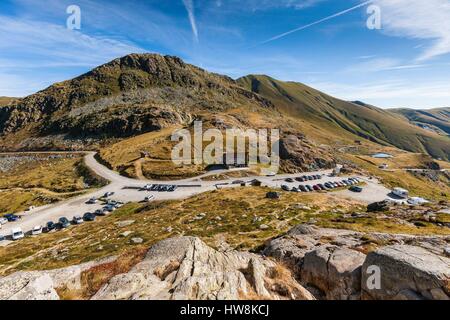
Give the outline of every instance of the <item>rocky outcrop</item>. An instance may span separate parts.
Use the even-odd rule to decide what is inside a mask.
[[[144,260],[133,268],[129,273],[115,276],[92,299],[167,299],[200,300],[209,299],[230,300],[257,297],[271,299],[313,299],[312,295],[291,278],[277,279],[279,266],[273,262],[251,253],[233,251],[219,252],[209,247],[197,238],[187,237],[182,237],[162,241],[151,248]],[[276,287],[282,284],[282,288]]]
[[[215,299],[224,300],[247,299],[292,299],[311,300],[315,298],[294,279],[289,271],[278,263],[258,255],[247,252],[229,251],[220,252],[209,247],[198,238],[188,237],[179,237],[161,241],[150,248],[145,258],[128,272],[114,276],[91,298],[95,300],[115,299],[173,299],[194,300]],[[49,271],[19,272],[0,279],[0,299],[39,300],[52,300],[59,299],[58,292],[63,288],[65,293],[78,292],[82,290],[81,274],[94,266],[101,266],[105,261]]]
[[[295,173],[302,170],[307,171],[316,170],[324,168],[334,168],[336,164],[335,160],[330,156],[328,151],[322,150],[315,146],[303,136],[299,135],[289,134],[280,139],[280,143],[279,145],[280,149],[281,169],[285,172]]]
[[[329,300],[356,300],[360,298],[361,284],[361,267],[366,257],[365,255],[357,251],[345,248],[341,248],[334,246],[328,246],[324,245],[313,251],[309,252],[305,255],[301,271],[301,281],[308,286],[313,286],[321,291],[323,297]]]
[[[406,300],[422,300],[426,299],[439,300],[450,300],[450,259],[442,256],[439,256],[419,247],[403,245],[395,245],[381,248],[369,254],[363,266],[362,279],[362,299],[376,299],[389,300],[393,299]],[[371,266],[375,266],[379,268],[380,276],[380,284],[379,289],[370,285],[372,283],[370,277],[374,275],[367,269]]]
[[[444,253],[450,239],[446,237],[431,236],[427,237],[378,233],[365,233],[332,229],[323,229],[308,225],[299,225],[290,230],[286,235],[270,241],[263,250],[264,254],[281,261],[291,269],[299,282],[319,299],[345,300],[352,299],[410,299],[415,298],[444,299],[448,293],[450,265]],[[368,280],[371,275],[371,269],[367,269],[373,265],[379,266],[383,270],[382,265],[386,265],[386,271],[381,273],[387,283],[380,291],[368,291]],[[361,252],[372,251],[367,246],[379,248],[367,256]],[[423,282],[417,291],[419,282],[416,277],[422,277]]]

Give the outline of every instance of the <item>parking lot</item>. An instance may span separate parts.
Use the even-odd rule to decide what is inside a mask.
[[[209,175],[214,175],[215,171],[199,177],[169,182],[157,181],[146,181],[136,180],[121,176],[115,172],[110,170],[96,161],[93,153],[89,153],[85,158],[86,163],[93,171],[111,182],[108,186],[93,192],[54,204],[37,208],[20,214],[21,218],[14,222],[6,222],[0,230],[0,235],[9,236],[12,230],[19,228],[25,233],[29,233],[34,227],[39,226],[45,227],[49,221],[56,223],[63,217],[72,220],[74,216],[82,217],[86,212],[93,213],[98,212],[108,205],[105,201],[114,201],[118,203],[139,202],[162,200],[172,200],[188,198],[201,193],[218,189],[239,187],[243,185],[251,185],[256,179],[261,185],[279,189],[287,187],[291,190],[300,186],[324,184],[328,182],[336,183],[352,177],[331,177],[332,170],[326,170],[302,174],[292,174],[280,175],[272,177],[262,176],[247,177],[240,179],[230,179],[223,181],[204,181],[199,178]],[[370,192],[365,190],[361,193],[351,192],[347,190],[335,192],[336,194],[367,202],[383,200],[390,191],[376,182],[363,179],[366,183],[370,184]],[[307,175],[320,175],[320,178],[301,182],[295,179]],[[1,241],[0,245],[6,245],[10,241]],[[110,197],[104,197],[106,193],[110,193]],[[349,189],[345,184],[342,188]],[[88,201],[94,198],[98,201]]]

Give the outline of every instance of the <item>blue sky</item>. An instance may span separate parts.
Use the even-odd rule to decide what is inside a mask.
[[[340,98],[350,100],[361,100],[384,108],[393,107],[425,108],[438,107],[450,107],[450,0],[376,0],[364,5],[362,0],[132,0],[125,1],[87,0],[1,0],[0,5],[0,96],[24,96],[45,88],[55,82],[72,78],[114,58],[134,52],[153,52],[178,56],[189,62],[211,71],[229,75],[234,78],[250,74],[266,74],[282,80],[302,82]],[[78,5],[81,10],[81,30],[70,30],[65,26],[68,15],[65,11],[69,5]],[[371,30],[365,25],[369,16],[366,11],[371,4],[381,9],[381,30]]]

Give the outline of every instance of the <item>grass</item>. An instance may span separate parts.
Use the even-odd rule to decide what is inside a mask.
[[[86,223],[80,226],[74,226],[62,231],[42,235],[38,238],[28,238],[0,249],[0,274],[7,274],[19,270],[52,269],[87,262],[100,258],[125,254],[148,247],[162,239],[182,235],[199,237],[211,246],[216,247],[224,240],[233,248],[245,250],[256,250],[269,239],[282,234],[294,226],[315,219],[318,225],[358,230],[366,230],[384,232],[418,234],[449,234],[448,228],[437,228],[431,224],[421,228],[396,224],[394,220],[388,222],[374,218],[357,220],[342,218],[345,213],[359,211],[363,211],[365,207],[357,202],[342,199],[332,194],[322,193],[312,194],[282,193],[280,200],[265,199],[265,195],[270,189],[258,187],[250,187],[227,190],[220,190],[198,195],[186,200],[159,202],[144,205],[131,203],[110,215],[99,219],[94,223]],[[125,227],[117,227],[116,222],[126,220],[135,222]],[[131,241],[132,236],[143,238],[143,243],[135,246]],[[298,209],[297,204],[303,204],[310,208]],[[126,231],[132,231],[127,237],[120,235]],[[263,224],[267,225],[267,229],[259,228]]]
[[[2,179],[0,179],[0,214],[11,212],[19,212],[31,206],[39,206],[48,204],[71,197],[76,196],[91,188],[99,187],[106,184],[106,181],[97,176],[86,167],[81,156],[76,156],[72,158],[67,158],[49,159],[45,157],[36,157],[36,160],[21,162],[6,172],[2,172]]]

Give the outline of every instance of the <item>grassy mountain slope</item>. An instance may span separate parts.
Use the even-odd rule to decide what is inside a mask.
[[[361,103],[353,103],[337,99],[300,83],[279,81],[266,76],[250,75],[237,80],[242,86],[259,94],[273,102],[279,108],[293,117],[315,123],[322,130],[331,132],[330,137],[339,136],[344,131],[383,145],[391,145],[408,151],[429,154],[437,158],[450,159],[450,138],[441,136],[435,133],[419,128],[391,112]]]
[[[388,110],[400,115],[407,119],[410,122],[415,125],[428,130],[436,132],[443,135],[450,135],[450,108],[438,108],[440,109],[425,110],[403,109],[396,109]]]

